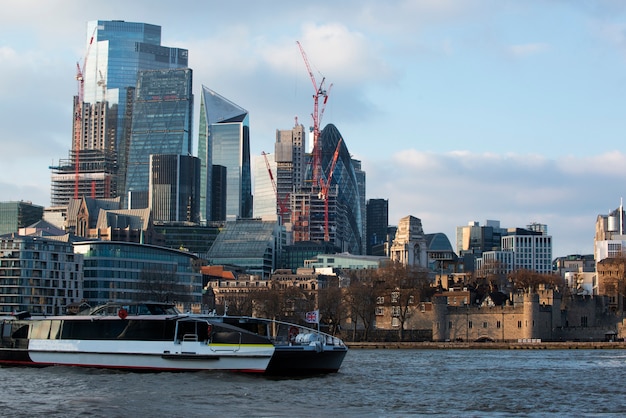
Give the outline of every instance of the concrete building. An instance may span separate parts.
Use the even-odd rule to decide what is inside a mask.
[[[385,256],[368,256],[354,255],[347,253],[338,253],[334,254],[318,254],[315,258],[305,261],[304,266],[317,270],[325,268],[344,270],[379,269],[378,268],[383,267],[389,263],[389,258]]]
[[[505,274],[515,270],[524,269],[547,274],[552,272],[552,237],[546,233],[547,227],[541,231],[519,228],[509,228],[504,236],[501,237],[501,251],[487,251],[483,252],[482,257],[476,259],[476,271],[483,272],[489,269],[498,268],[501,272]]]
[[[9,234],[0,237],[0,312],[5,313],[24,311],[37,315],[52,315],[64,313],[67,305],[81,301],[83,297],[83,257],[74,253],[71,243],[55,239],[37,236],[20,236],[16,234]]]
[[[421,219],[412,216],[408,216],[401,219],[398,224],[398,228],[390,250],[390,256],[391,260],[398,262],[406,266],[416,266],[426,268],[428,267],[427,246],[425,235],[422,228]]]
[[[277,209],[283,211],[282,220],[283,224],[287,225],[291,224],[291,216],[290,197],[293,192],[301,191],[307,188],[306,179],[306,170],[307,166],[306,151],[306,132],[303,125],[298,123],[296,118],[295,126],[289,130],[276,130],[276,137],[274,158],[276,166]]]

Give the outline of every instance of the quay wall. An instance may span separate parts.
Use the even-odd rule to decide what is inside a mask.
[[[589,342],[581,341],[549,342],[345,342],[349,349],[501,349],[517,350],[538,349],[558,349],[562,350],[569,349],[626,349],[626,342]]]

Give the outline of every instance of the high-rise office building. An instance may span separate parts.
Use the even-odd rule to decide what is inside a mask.
[[[191,155],[192,149],[191,135],[193,114],[192,69],[175,69],[173,70],[156,70],[140,72],[135,93],[130,141],[128,151],[125,191],[123,199],[129,209],[148,208],[149,180],[149,163],[151,154],[168,154]]]
[[[291,211],[290,204],[290,195],[295,192],[305,189],[305,179],[307,165],[306,154],[306,132],[304,126],[300,124],[296,124],[291,130],[277,130],[276,137],[274,160],[276,164],[276,176],[277,198],[278,210],[282,212],[282,222],[286,224],[291,222],[290,215]]]
[[[363,250],[362,244],[364,228],[363,211],[361,207],[365,200],[361,195],[364,189],[365,172],[361,171],[359,166],[355,167],[355,162],[352,158],[347,146],[336,126],[332,124],[327,124],[322,131],[319,140],[322,147],[321,152],[321,161],[324,178],[332,176],[328,197],[332,198],[332,194],[336,192],[336,206],[337,210],[336,221],[337,228],[335,244],[343,252],[349,252],[355,255],[362,254]],[[334,171],[330,172],[333,165],[335,159]],[[328,216],[332,218],[330,212]],[[328,202],[332,203],[332,199]]]
[[[265,154],[252,157],[252,161],[254,185],[253,217],[269,221],[278,219],[278,208],[275,190],[272,184],[273,179],[275,183],[276,173],[276,164],[274,160],[274,154]]]
[[[364,236],[365,232],[365,172],[361,170],[360,161],[352,159],[346,144],[336,127],[330,123],[323,129],[318,140],[320,163],[319,169],[322,181],[320,184],[312,184],[312,154],[305,154],[305,134],[303,126],[297,124],[292,130],[278,131],[276,140],[277,186],[279,203],[286,198],[289,214],[288,221],[293,242],[313,241],[328,242],[340,251],[344,251],[359,255],[365,252]]]
[[[201,160],[201,209],[203,220],[213,220],[209,211],[215,196],[211,196],[212,181],[209,173],[212,172],[212,165],[220,165],[226,168],[226,220],[231,221],[240,218],[251,218],[253,209],[250,158],[250,147],[249,116],[247,111],[203,85],[201,100],[200,128],[198,150],[198,156]]]
[[[42,219],[44,207],[30,203],[32,202],[16,201],[12,201],[10,202],[0,202],[0,235],[11,233],[17,233],[20,228],[23,228],[35,223]]]
[[[51,167],[51,202],[53,206],[65,206],[71,199],[86,195],[92,198],[105,198],[116,197],[123,192],[123,181],[126,168],[118,159],[118,155],[126,150],[124,145],[130,131],[130,117],[132,113],[132,92],[136,85],[139,71],[158,69],[187,68],[188,50],[161,46],[161,27],[144,23],[99,20],[88,22],[84,62],[79,64],[82,87],[74,98],[74,136],[72,140],[72,148],[67,159],[61,159],[57,165]],[[118,185],[120,176],[122,183]]]
[[[127,22],[118,20],[108,21],[99,20],[87,22],[87,31],[88,37],[86,49],[88,53],[84,65],[83,75],[84,79],[84,103],[107,102],[110,109],[114,107],[117,115],[117,126],[115,130],[116,140],[119,144],[125,121],[126,109],[126,89],[136,87],[139,72],[147,70],[188,68],[188,49],[161,46],[161,27],[156,25],[134,22]]]
[[[156,155],[150,155],[150,194],[149,199],[152,216],[155,223],[162,222],[180,222],[199,223],[199,158],[188,155]]]
[[[388,219],[388,199],[369,199],[367,202],[366,228],[367,232],[366,233],[367,240],[366,247],[366,255],[372,255],[381,256],[385,255],[385,244],[387,241]]]

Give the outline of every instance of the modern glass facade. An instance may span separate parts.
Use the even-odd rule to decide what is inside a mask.
[[[161,26],[144,23],[116,20],[110,21],[98,20],[87,22],[87,44],[85,48],[88,52],[83,73],[84,81],[84,102],[91,103],[105,101],[109,102],[109,107],[116,106],[118,124],[116,128],[118,143],[121,139],[126,111],[126,88],[135,88],[139,72],[147,70],[183,68],[188,67],[188,50],[180,48],[172,48],[161,45]]]
[[[149,175],[149,156],[155,154],[174,154],[191,155],[192,149],[191,141],[193,113],[192,69],[177,69],[175,70],[164,70],[144,71],[140,73],[136,88],[130,141],[128,155],[124,198],[128,198],[130,191],[130,208],[148,208]]]
[[[372,255],[381,256],[385,255],[385,250],[384,245],[387,241],[388,215],[388,199],[370,199],[367,201],[366,236],[367,236],[366,255]]]
[[[30,202],[14,201],[12,202],[0,202],[0,235],[11,233],[17,233],[20,227],[21,228],[29,226],[37,222],[42,219],[44,209],[42,206],[34,205]]]
[[[154,222],[182,222],[199,223],[199,158],[188,155],[159,155],[150,155],[150,208]]]
[[[84,280],[83,289],[85,301],[92,306],[111,301],[121,302],[146,301],[148,285],[153,291],[148,297],[153,301],[186,301],[193,304],[200,304],[202,294],[202,277],[199,266],[198,257],[190,253],[162,247],[132,243],[103,241],[74,243],[74,253],[84,256]]]
[[[335,244],[343,252],[349,252],[356,255],[363,253],[362,243],[364,230],[364,225],[361,190],[363,181],[357,176],[353,161],[345,141],[342,140],[339,149],[338,159],[333,173],[331,186],[337,184],[337,218],[336,223],[338,229]],[[335,151],[341,139],[341,134],[333,124],[329,124],[322,130],[319,140],[321,147],[321,160],[323,171],[327,176],[331,165]]]
[[[277,220],[278,218],[276,193],[272,184],[272,179],[276,179],[276,165],[273,154],[261,155],[253,157],[254,183],[254,191],[253,214],[253,218],[261,218],[265,220]],[[269,164],[272,173],[270,178],[267,165]]]
[[[188,50],[161,46],[161,27],[144,23],[99,20],[88,22],[84,61],[78,64],[82,68],[83,92],[82,101],[80,94],[74,95],[74,123],[71,150],[67,159],[60,159],[58,165],[51,166],[51,205],[67,205],[71,199],[85,195],[95,198],[112,198],[124,193],[127,154],[133,103],[133,92],[137,83],[138,72],[147,70],[186,68],[188,64]]]
[[[208,210],[211,204],[208,198],[214,199],[210,192],[212,165],[220,165],[226,167],[226,220],[230,221],[242,218],[251,218],[253,209],[250,158],[250,147],[249,116],[247,111],[208,88],[203,86],[202,90],[200,124],[200,131],[198,149],[198,156],[202,160],[201,177],[201,188],[204,192],[205,198],[200,205],[206,220],[214,220],[209,217]]]
[[[226,222],[225,226],[218,236],[207,254],[207,260],[212,265],[234,265],[244,267],[249,274],[257,274],[264,278],[268,278],[277,265],[277,259],[280,253],[281,237],[281,228],[276,222],[253,219],[244,219],[231,222]]]

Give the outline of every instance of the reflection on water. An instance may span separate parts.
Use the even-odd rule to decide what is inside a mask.
[[[338,374],[303,378],[267,378],[263,376],[209,372],[187,373],[132,373],[62,367],[35,368],[0,368],[0,409],[2,416],[25,417],[40,416],[59,417],[186,416],[288,416],[311,417],[338,415],[353,416],[399,416],[433,414],[448,416],[464,416],[621,415],[626,409],[626,386],[622,382],[626,372],[626,351],[618,350],[350,350]]]

